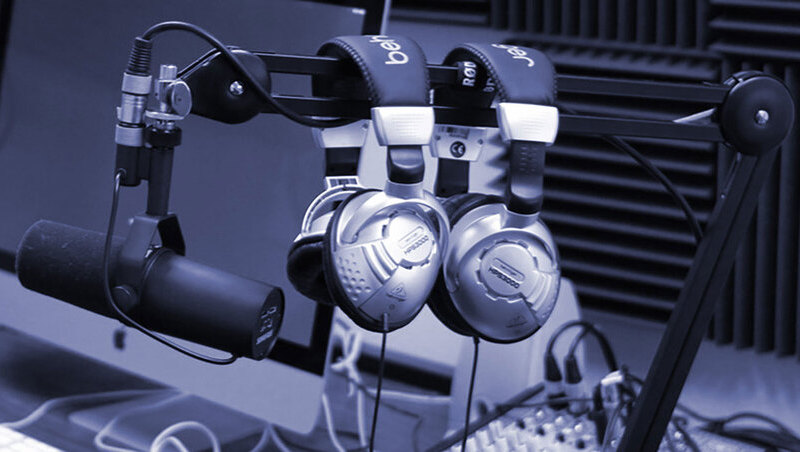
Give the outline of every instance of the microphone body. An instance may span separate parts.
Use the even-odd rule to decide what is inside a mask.
[[[141,280],[138,303],[129,309],[120,306],[132,319],[151,330],[256,360],[265,358],[276,340],[283,316],[284,297],[280,288],[236,275],[193,261],[168,249],[160,248],[147,257]],[[17,254],[16,268],[19,279],[24,287],[107,317],[116,318],[106,301],[103,277],[103,257],[105,234],[41,219],[27,230],[20,243]],[[112,291],[120,251],[125,241],[122,237],[113,237],[109,267]]]

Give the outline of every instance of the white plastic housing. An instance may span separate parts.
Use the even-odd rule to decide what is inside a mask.
[[[432,139],[434,127],[434,111],[432,107],[376,107],[371,109],[372,117],[378,142],[382,146],[396,146],[429,145]]]
[[[525,141],[552,144],[556,139],[559,121],[559,113],[557,107],[541,105],[504,102],[500,102],[497,106],[497,119],[500,132],[504,141]]]

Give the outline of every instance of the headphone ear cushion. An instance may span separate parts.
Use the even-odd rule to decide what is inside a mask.
[[[469,336],[474,336],[478,334],[466,321],[455,308],[454,303],[446,286],[442,268],[427,302],[429,307],[435,316],[447,327],[458,334]],[[474,193],[463,193],[452,196],[441,203],[451,223],[451,227],[468,212],[480,206],[502,201],[499,197]]]
[[[502,199],[498,196],[475,193],[463,193],[451,197],[445,200],[442,205],[448,216],[452,228],[462,217],[474,209],[488,204],[497,203],[503,203]]]
[[[293,243],[288,253],[286,270],[288,278],[296,290],[306,297],[323,304],[334,305],[326,283],[323,267],[323,238],[319,236],[313,236],[303,238]]]
[[[449,329],[458,334],[466,336],[474,336],[477,334],[454,308],[450,294],[446,287],[441,270],[435,284],[428,298],[427,303],[428,306],[436,318]]]

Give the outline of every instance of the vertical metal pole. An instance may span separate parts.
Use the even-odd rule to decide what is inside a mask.
[[[147,207],[146,211],[148,215],[158,217],[167,215],[169,208],[169,199],[174,148],[168,147],[162,148],[152,148],[150,154],[150,170],[148,182],[148,186]]]
[[[175,147],[181,143],[181,130],[171,122],[166,124],[158,124],[147,129],[146,136],[147,141],[150,145],[149,154],[149,163],[147,208],[146,213],[153,217],[161,217],[168,214],[173,159]]]

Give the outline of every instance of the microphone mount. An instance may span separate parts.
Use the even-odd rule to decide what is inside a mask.
[[[177,77],[177,67],[173,65],[161,65],[158,78],[154,82],[155,88],[154,95],[158,102],[157,109],[146,109],[143,116],[151,120],[151,124],[144,128],[144,146],[137,147],[135,159],[117,159],[117,171],[124,171],[125,176],[122,180],[122,185],[133,186],[144,180],[148,180],[147,206],[146,213],[134,216],[127,236],[120,251],[113,290],[114,299],[123,311],[127,312],[135,308],[139,301],[142,279],[149,256],[159,248],[169,249],[181,256],[185,256],[185,243],[177,216],[168,211],[174,149],[181,143],[182,131],[176,124],[188,115],[192,108],[192,93],[187,83]],[[136,183],[124,183],[131,179]],[[125,165],[126,161],[134,164]]]
[[[558,92],[638,99],[651,102],[662,101],[710,105],[710,109],[684,120],[674,121],[564,114],[559,114],[559,130],[573,134],[674,139],[722,143],[738,154],[708,222],[705,236],[699,245],[642,390],[636,401],[619,449],[628,452],[657,450],[732,266],[737,248],[752,218],[760,191],[778,154],[778,150],[794,125],[794,105],[790,93],[780,81],[763,73],[750,71],[735,74],[723,84],[693,84],[563,75],[557,75]],[[265,104],[217,51],[211,51],[176,74],[191,91],[191,113],[229,124],[242,123],[262,113],[276,113],[273,108]],[[262,85],[269,91],[270,74],[321,75],[356,78],[358,72],[346,62],[328,57],[245,51],[237,48],[234,53]],[[367,99],[356,97],[325,97],[276,95],[274,99],[290,110],[308,116],[370,119],[370,105]],[[153,202],[148,195],[148,213],[166,214],[166,201],[169,184],[167,174],[171,168],[171,160],[155,164],[151,156],[149,171],[136,172],[129,185],[137,185],[139,178],[150,180]],[[436,123],[469,126],[498,127],[494,108],[469,108],[435,105]],[[456,66],[428,65],[432,88],[461,85],[467,69],[475,70],[474,65],[460,64]],[[174,234],[178,224],[164,219],[163,223],[142,227],[142,237],[159,233]],[[161,140],[164,130],[150,127],[147,136],[154,155],[169,147]],[[491,91],[493,83],[483,74],[472,90]],[[147,161],[141,155],[135,161]]]

